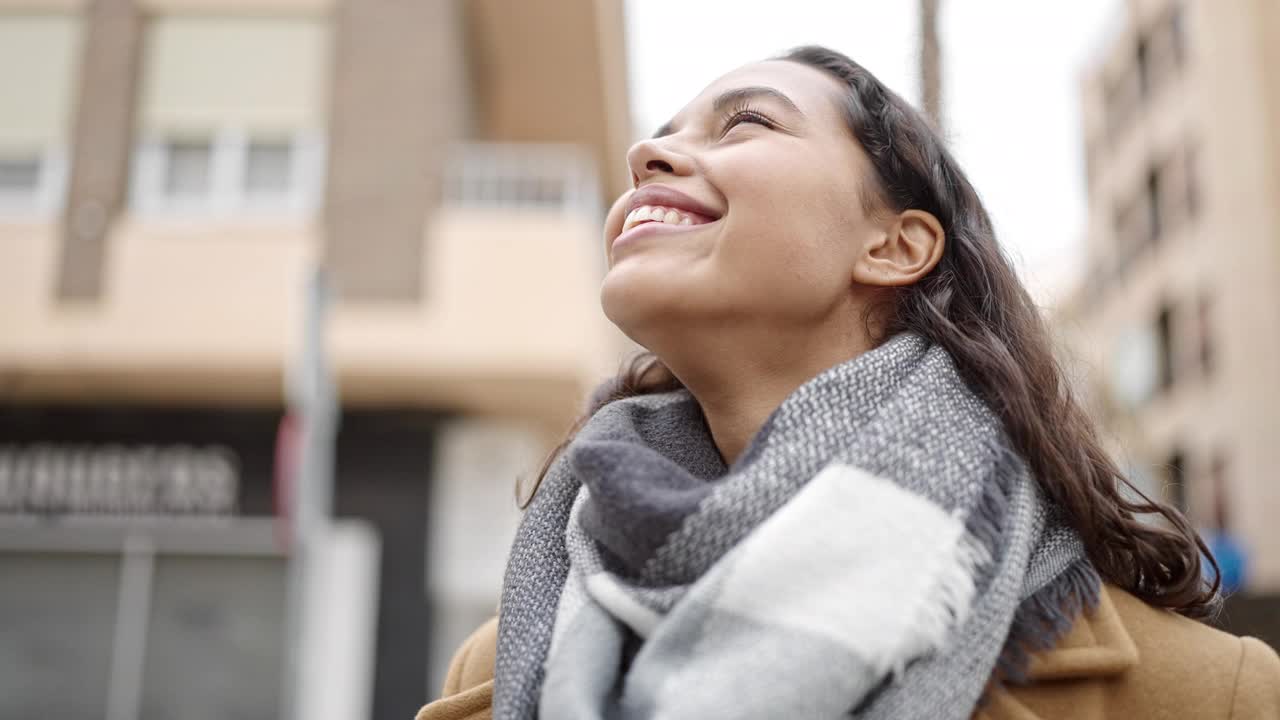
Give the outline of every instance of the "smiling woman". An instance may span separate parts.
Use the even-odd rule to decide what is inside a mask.
[[[511,552],[499,618],[478,631],[457,655],[442,699],[422,709],[419,718],[827,718],[1280,717],[1280,658],[1258,640],[1235,638],[1201,624],[1220,604],[1217,588],[1201,581],[1202,543],[1178,511],[1129,489],[1061,375],[1039,314],[1001,251],[979,197],[925,119],[855,62],[825,48],[807,47],[733,71],[712,83],[654,135],[627,153],[635,187],[614,204],[603,228],[609,267],[600,292],[605,315],[647,351],[597,393],[567,441],[548,458]]]
[[[629,209],[619,234],[613,241],[609,249],[610,259],[626,243],[652,232],[674,232],[693,226],[703,225],[714,222],[720,218],[721,214],[671,187],[654,184],[630,194]]]

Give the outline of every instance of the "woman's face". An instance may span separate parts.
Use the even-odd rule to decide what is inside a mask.
[[[715,81],[681,110],[652,138],[632,146],[627,156],[636,189],[621,196],[606,218],[605,237],[609,268],[600,294],[605,314],[635,341],[652,348],[673,330],[739,330],[762,337],[779,337],[828,325],[838,316],[844,318],[858,290],[852,279],[853,267],[865,242],[882,228],[862,210],[861,187],[870,170],[869,161],[847,128],[838,105],[844,88],[821,71],[789,61],[767,61],[744,66]],[[655,222],[653,211],[631,216],[633,201],[676,211]]]

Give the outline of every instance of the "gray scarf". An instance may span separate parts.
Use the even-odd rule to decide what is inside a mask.
[[[498,720],[616,718],[970,718],[993,675],[1019,679],[1028,652],[1050,646],[1097,597],[1100,582],[1075,532],[1065,524],[1009,444],[998,417],[964,384],[944,349],[905,333],[806,382],[780,403],[734,465],[726,469],[694,398],[685,390],[617,400],[598,410],[548,472],[517,533],[504,582],[496,663],[494,717]]]

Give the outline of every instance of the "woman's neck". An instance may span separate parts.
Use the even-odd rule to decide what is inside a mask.
[[[664,363],[696,398],[702,410],[712,437],[726,465],[731,465],[743,452],[773,411],[797,388],[823,371],[871,349],[869,338],[847,338],[845,343],[826,343],[818,347],[782,342],[771,343],[772,355],[760,347],[727,349],[723,345],[713,352],[689,352],[689,348],[673,358],[660,353]],[[714,360],[714,364],[706,363],[707,358]],[[778,348],[788,349],[778,353]]]

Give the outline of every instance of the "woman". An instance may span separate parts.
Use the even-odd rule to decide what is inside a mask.
[[[424,708],[418,718],[826,718],[1280,717],[1280,658],[1258,640],[1235,638],[1201,624],[1220,604],[1216,586],[1201,581],[1201,542],[1177,510],[1131,495],[1062,377],[1037,311],[1002,253],[976,193],[924,118],[856,63],[826,48],[806,47],[722,76],[628,156],[635,188],[613,206],[604,229],[610,268],[600,293],[604,312],[649,353],[597,395],[573,435],[548,461],[513,546],[499,618],[479,630],[455,657],[442,699]]]

